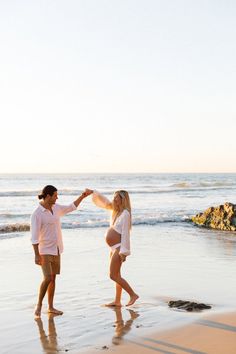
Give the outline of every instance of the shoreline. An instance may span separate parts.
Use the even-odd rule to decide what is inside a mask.
[[[174,328],[156,331],[148,334],[137,336],[130,334],[125,339],[111,345],[98,348],[92,351],[86,351],[90,354],[100,354],[105,352],[109,353],[124,354],[128,354],[132,353],[139,354],[147,354],[155,352],[167,354],[179,354],[183,353],[200,354],[236,354],[236,312],[224,312],[226,313],[211,314],[213,315],[207,314],[201,318],[194,321],[188,324],[181,325]]]

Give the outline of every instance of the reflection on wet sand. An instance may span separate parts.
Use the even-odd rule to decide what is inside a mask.
[[[130,319],[124,322],[122,315],[122,311],[120,307],[113,307],[112,309],[115,313],[116,314],[115,329],[115,334],[112,339],[112,343],[116,345],[122,344],[121,343],[122,339],[131,329],[133,322],[136,318],[140,316],[136,311],[129,309],[127,309],[130,315]]]
[[[43,323],[41,319],[42,318],[36,318],[35,320],[38,326],[39,334],[42,347],[44,353],[49,354],[58,353],[60,349],[59,349],[57,341],[57,336],[56,329],[54,321],[54,317],[58,316],[58,315],[50,313],[48,316],[48,336],[46,333],[43,327]]]
[[[63,349],[58,345],[57,337],[56,328],[54,321],[54,317],[59,316],[55,314],[48,314],[48,333],[45,332],[43,322],[41,318],[36,318],[35,321],[37,324],[40,340],[42,347],[42,351],[46,354],[54,354],[59,352]],[[115,312],[115,323],[114,321],[115,333],[112,339],[112,343],[116,345],[120,345],[123,338],[131,329],[133,322],[136,318],[140,316],[136,311],[129,309],[124,310],[128,312],[130,317],[127,321],[123,321],[122,310],[120,307],[108,307]]]

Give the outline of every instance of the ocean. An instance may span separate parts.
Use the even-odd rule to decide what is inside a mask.
[[[157,225],[161,223],[182,223],[196,213],[212,205],[222,204],[226,201],[236,202],[236,174],[103,174],[81,174],[33,175],[35,174],[23,175],[0,175],[0,239],[7,233],[17,233],[15,237],[20,236],[17,232],[28,230],[30,216],[38,202],[37,196],[42,188],[47,184],[52,184],[57,187],[59,195],[58,203],[70,203],[87,187],[98,190],[111,198],[116,189],[125,189],[129,191],[133,209],[133,225]],[[85,201],[78,212],[67,215],[62,222],[62,229],[68,229],[103,227],[108,226],[106,213],[96,208],[89,202]]]
[[[115,190],[124,189],[130,193],[133,223],[131,238],[131,253],[123,267],[123,274],[141,297],[131,309],[123,308],[118,313],[101,305],[111,300],[114,294],[114,287],[108,275],[109,261],[109,251],[104,241],[104,235],[109,219],[107,212],[94,206],[90,197],[83,201],[77,210],[61,219],[65,249],[62,259],[62,273],[58,278],[55,299],[55,306],[63,310],[65,314],[54,319],[53,327],[57,337],[55,352],[68,350],[72,353],[77,353],[85,349],[113,345],[116,337],[127,340],[147,331],[164,329],[191,321],[202,314],[188,313],[167,308],[167,301],[171,299],[193,300],[210,304],[212,313],[235,310],[236,286],[236,233],[209,230],[195,226],[189,221],[191,216],[210,207],[229,202],[236,203],[236,174],[40,174],[1,174],[0,179],[0,247],[1,252],[0,273],[0,313],[3,320],[0,326],[1,339],[0,344],[1,353],[28,353],[24,340],[17,331],[27,330],[27,334],[35,347],[34,353],[45,353],[45,343],[42,339],[42,331],[46,332],[49,325],[46,313],[46,300],[41,323],[33,321],[33,311],[41,278],[40,268],[34,264],[33,252],[30,240],[29,222],[31,214],[38,204],[37,195],[46,184],[53,184],[58,190],[58,203],[69,204],[86,188],[96,189],[111,199]],[[123,323],[130,323],[129,329],[118,336],[117,331],[120,315]],[[124,304],[129,299],[123,294]]]

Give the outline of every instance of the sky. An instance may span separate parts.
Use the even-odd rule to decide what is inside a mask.
[[[0,36],[1,44],[0,67],[0,106],[1,128],[0,150],[1,154],[0,173],[25,173],[138,172],[236,172],[236,40],[236,3],[232,0],[83,0],[7,0],[0,0]]]

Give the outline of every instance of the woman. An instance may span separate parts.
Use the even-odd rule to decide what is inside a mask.
[[[126,306],[132,306],[139,297],[133,290],[125,279],[121,277],[121,273],[120,272],[122,264],[130,253],[130,240],[131,218],[131,206],[128,192],[123,190],[116,191],[112,203],[104,196],[97,191],[88,189],[84,192],[88,194],[92,194],[92,200],[96,206],[107,209],[111,211],[110,227],[106,233],[106,241],[111,249],[110,258],[110,277],[116,284],[116,291],[115,300],[106,306],[114,306],[121,307],[121,300],[122,288],[130,295],[130,299]]]

